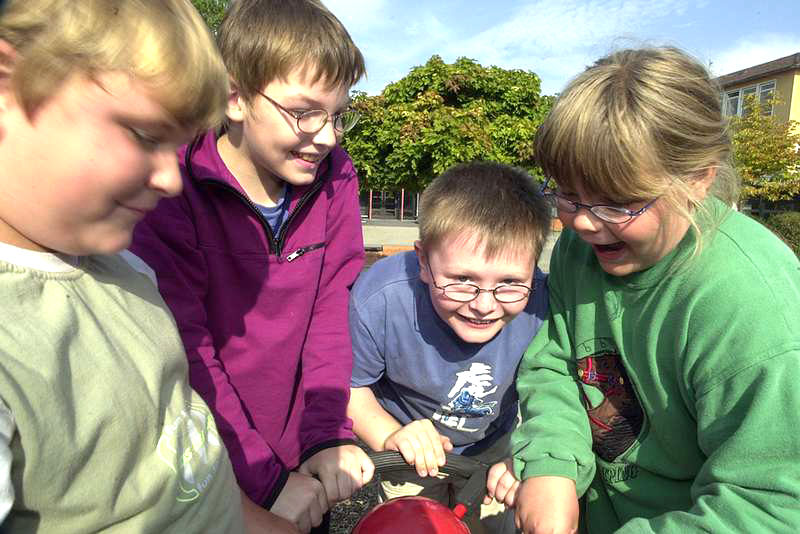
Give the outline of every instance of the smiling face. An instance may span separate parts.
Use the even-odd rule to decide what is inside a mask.
[[[122,73],[100,73],[94,81],[82,75],[73,75],[28,117],[17,101],[5,77],[0,92],[0,160],[4,168],[0,191],[0,241],[31,250],[54,251],[76,255],[118,252],[129,245],[135,224],[165,196],[174,196],[182,190],[175,150],[192,135],[174,123],[143,84]]]
[[[340,135],[334,130],[330,120],[316,133],[304,133],[297,127],[297,119],[278,106],[297,112],[315,109],[326,110],[330,116],[346,109],[349,103],[348,89],[344,87],[329,88],[324,78],[314,82],[306,69],[295,69],[285,79],[275,79],[268,84],[260,91],[276,102],[279,106],[256,94],[250,102],[245,102],[234,87],[227,114],[236,131],[232,129],[229,135],[235,154],[221,151],[223,159],[250,194],[248,173],[257,176],[268,196],[274,199],[275,193],[281,190],[284,182],[297,186],[313,182],[320,164],[340,140]]]
[[[443,295],[442,290],[435,287],[458,282],[469,282],[485,289],[492,289],[501,284],[517,283],[532,287],[535,260],[530,252],[505,254],[490,258],[485,257],[483,244],[471,235],[462,234],[446,238],[440,243],[425,251],[419,242],[414,243],[420,266],[420,278],[428,287],[433,307],[440,318],[464,341],[470,343],[484,343],[490,341],[502,328],[513,320],[526,306],[530,297],[514,303],[502,303],[497,301],[491,292],[481,292],[478,297],[469,302],[456,302]]]
[[[615,276],[623,276],[644,270],[652,266],[669,253],[680,243],[690,226],[689,221],[671,209],[665,198],[659,198],[643,213],[627,222],[619,224],[605,222],[586,209],[580,209],[575,213],[559,210],[558,216],[564,226],[573,230],[586,242],[591,246],[601,268],[608,273]],[[559,188],[558,193],[570,200],[587,204],[607,204],[618,205],[596,195],[590,195],[577,186],[575,190]],[[694,181],[690,188],[697,198],[703,198],[714,176]],[[643,201],[624,204],[620,206],[636,212],[648,203]]]

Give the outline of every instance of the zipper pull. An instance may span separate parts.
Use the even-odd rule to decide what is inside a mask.
[[[299,248],[287,256],[286,259],[287,262],[291,262],[308,252],[319,249],[325,246],[325,242],[315,244]]]
[[[307,248],[300,248],[290,254],[286,257],[286,262],[291,262],[306,253]]]

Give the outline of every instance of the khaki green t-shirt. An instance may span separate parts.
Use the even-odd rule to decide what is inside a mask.
[[[173,320],[151,280],[134,270],[120,256],[92,256],[69,259],[0,245],[0,398],[12,414],[16,429],[9,445],[14,502],[2,530],[16,533],[35,532],[226,533],[243,531],[240,496],[227,454],[208,407],[188,385],[186,358]]]

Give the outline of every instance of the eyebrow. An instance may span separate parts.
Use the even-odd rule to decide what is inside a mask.
[[[305,95],[298,94],[296,95],[291,95],[286,97],[287,101],[284,105],[289,108],[299,106],[305,106],[309,109],[326,109],[319,101]],[[348,96],[344,104],[338,107],[337,112],[348,108],[352,103],[352,99]]]

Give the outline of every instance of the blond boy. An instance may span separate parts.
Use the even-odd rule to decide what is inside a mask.
[[[517,399],[514,383],[518,362],[548,311],[545,275],[535,267],[549,229],[548,209],[528,173],[503,164],[478,162],[455,166],[436,179],[422,195],[419,239],[414,250],[379,261],[362,275],[352,291],[350,321],[354,350],[354,368],[348,412],[353,420],[355,433],[374,450],[397,450],[416,468],[418,477],[384,479],[383,490],[387,497],[420,493],[453,506],[454,484],[436,477],[448,451],[472,457],[492,465],[487,483],[487,495],[510,507],[518,483],[509,470],[509,436],[517,420]],[[513,514],[484,508],[482,524],[476,516],[468,518],[472,532],[514,532]]]
[[[208,406],[189,388],[185,355],[173,320],[151,280],[116,254],[130,243],[134,225],[162,198],[177,195],[181,188],[174,150],[198,130],[219,120],[227,92],[226,73],[202,20],[186,0],[9,0],[0,14],[0,272],[0,521],[6,532],[243,532],[241,496]]]

